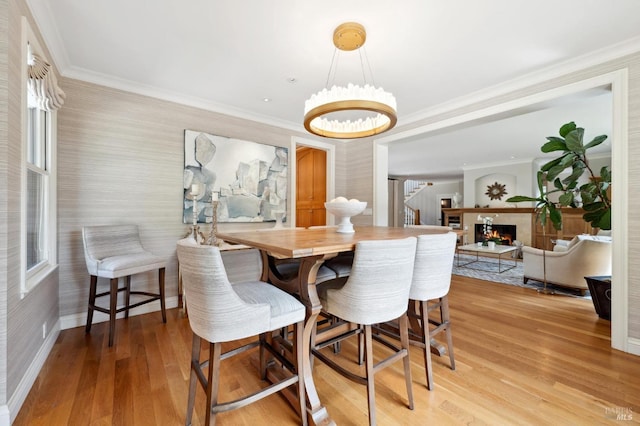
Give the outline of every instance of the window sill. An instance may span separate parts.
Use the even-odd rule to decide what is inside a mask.
[[[57,264],[44,263],[33,270],[28,272],[26,281],[21,291],[21,299],[25,298],[30,292],[34,289],[46,278],[58,268]]]

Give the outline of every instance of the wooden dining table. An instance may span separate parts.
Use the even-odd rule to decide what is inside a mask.
[[[316,276],[319,269],[325,261],[334,257],[340,253],[354,251],[358,242],[365,240],[385,240],[398,239],[425,234],[447,232],[447,230],[412,228],[363,226],[356,226],[354,233],[338,233],[336,227],[316,228],[287,228],[262,232],[257,231],[227,232],[218,232],[217,237],[228,243],[246,245],[260,250],[263,264],[261,280],[271,283],[289,293],[297,296],[306,307],[306,315],[304,331],[304,362],[301,370],[308,400],[309,414],[316,425],[334,424],[325,407],[321,404],[312,376],[311,357],[311,339],[317,319],[322,307],[316,289]],[[282,275],[277,268],[278,263],[285,259],[298,259],[298,273],[294,276]]]

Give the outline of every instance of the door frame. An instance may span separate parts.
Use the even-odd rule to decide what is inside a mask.
[[[612,94],[612,165],[611,169],[614,194],[615,207],[612,211],[612,278],[618,285],[612,286],[611,347],[622,351],[640,355],[640,339],[629,336],[629,275],[627,266],[629,251],[628,223],[629,211],[627,196],[629,192],[629,153],[629,72],[628,68],[620,68],[616,70],[584,79],[577,79],[571,83],[554,87],[531,95],[526,95],[507,101],[418,127],[407,131],[381,137],[373,141],[374,157],[373,183],[374,199],[374,225],[382,225],[381,219],[386,216],[386,186],[380,187],[380,180],[388,177],[388,144],[407,138],[420,136],[476,121],[487,120],[494,116],[548,101],[564,96],[595,88],[610,87]],[[383,206],[375,205],[376,201],[384,202]],[[553,81],[548,76],[542,82]],[[381,212],[377,218],[375,212]],[[495,96],[487,98],[493,100]]]
[[[436,198],[437,198],[437,204],[436,209],[438,213],[437,212],[436,221],[440,223],[439,224],[440,226],[444,226],[444,224],[442,218],[442,201],[443,199],[447,199],[451,201],[453,207],[453,195],[455,194],[438,194]]]
[[[297,159],[296,148],[299,145],[313,148],[325,151],[327,153],[326,166],[326,192],[327,200],[335,199],[335,146],[331,144],[324,142],[293,136],[291,138],[289,152],[290,152],[289,167],[289,184],[290,188],[289,197],[290,201],[288,206],[290,222],[294,227],[296,222],[296,181],[295,177],[297,176],[296,163]],[[334,225],[334,216],[327,212],[327,216],[326,221],[327,225]]]

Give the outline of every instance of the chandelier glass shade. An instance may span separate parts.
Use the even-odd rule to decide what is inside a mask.
[[[376,135],[389,130],[394,127],[397,121],[396,112],[397,108],[396,99],[392,94],[374,86],[365,83],[363,87],[349,83],[346,87],[333,85],[330,90],[326,88],[313,95],[305,102],[304,115],[304,127],[308,131],[319,136],[340,139],[353,139]],[[334,32],[334,45],[341,50],[357,50],[363,45],[366,38],[366,33],[363,27],[359,24],[351,22],[340,25]],[[341,118],[344,114],[358,118]]]

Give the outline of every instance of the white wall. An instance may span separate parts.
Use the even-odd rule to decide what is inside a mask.
[[[464,183],[463,206],[466,208],[472,208],[477,205],[483,207],[488,205],[491,207],[499,207],[514,206],[508,204],[505,200],[511,196],[516,195],[531,195],[531,190],[533,187],[533,170],[534,166],[532,161],[526,161],[517,163],[488,165],[464,169]],[[496,182],[506,185],[505,189],[508,194],[500,200],[492,200],[485,194],[488,185],[494,184]],[[517,207],[525,207],[523,204]]]
[[[452,198],[455,192],[463,193],[463,181],[453,181],[451,182],[445,182],[435,183],[431,186],[426,186],[412,197],[407,203],[410,207],[420,210],[420,214],[421,224],[426,225],[441,225],[440,218],[440,198]]]

